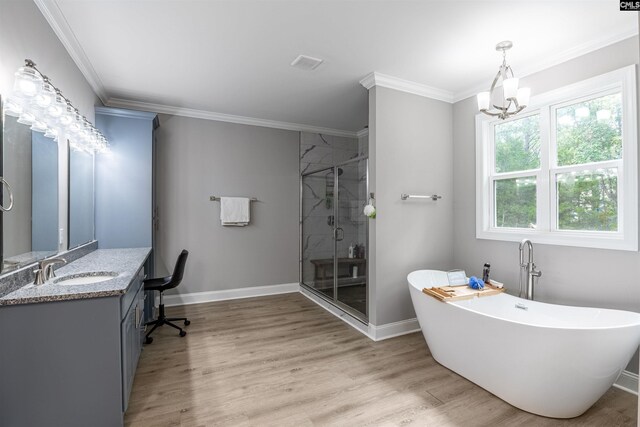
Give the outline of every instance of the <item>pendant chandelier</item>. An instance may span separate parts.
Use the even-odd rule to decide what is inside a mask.
[[[56,142],[67,139],[71,148],[92,153],[97,152],[104,152],[108,150],[108,142],[102,133],[81,114],[51,81],[36,68],[36,64],[29,59],[25,59],[25,65],[19,68],[15,74],[14,89],[12,94],[6,101],[4,105],[4,113],[18,118],[18,122],[29,126],[33,132],[43,132],[45,136],[54,139]]]
[[[515,77],[511,68],[506,62],[506,53],[513,45],[511,41],[502,41],[496,45],[496,51],[502,51],[503,61],[494,79],[489,91],[479,93],[477,96],[478,108],[481,112],[490,116],[498,117],[503,120],[519,113],[529,104],[530,94],[530,88],[518,88],[519,79]],[[502,94],[496,94],[496,86],[500,80],[502,83]]]

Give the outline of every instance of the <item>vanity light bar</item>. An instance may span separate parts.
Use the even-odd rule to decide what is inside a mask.
[[[108,151],[108,142],[104,135],[91,123],[79,111],[48,78],[37,69],[35,63],[29,59],[25,59],[25,65],[19,68],[15,74],[14,89],[13,93],[6,101],[4,105],[5,114],[18,117],[18,122],[30,126],[33,132],[43,132],[46,137],[53,138],[57,143],[61,139],[67,139],[71,148],[92,153],[96,152],[100,153]]]

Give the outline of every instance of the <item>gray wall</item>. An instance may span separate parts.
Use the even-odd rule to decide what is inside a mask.
[[[452,264],[452,211],[453,201],[452,178],[454,174],[452,162],[452,109],[451,104],[382,87],[375,87],[370,90],[369,126],[370,186],[376,197],[377,217],[370,222],[370,257],[372,263],[370,269],[370,324],[379,325],[414,318],[415,314],[410,298],[406,277],[409,272],[422,268],[449,269]],[[437,202],[429,200],[400,200],[400,193],[421,194],[440,194],[444,198]]]
[[[637,280],[640,275],[640,253],[634,252],[547,245],[535,245],[535,262],[544,273],[536,287],[536,299],[557,304],[614,308],[640,312],[640,287]],[[518,243],[475,239],[475,128],[476,102],[473,97],[453,104],[453,139],[455,170],[453,174],[454,202],[454,254],[455,266],[466,270],[468,274],[480,274],[483,263],[489,261],[492,266],[492,276],[503,282],[510,292],[517,292],[518,282]],[[531,87],[533,96],[566,85],[639,62],[638,38],[634,37],[527,77],[523,79],[521,85]],[[637,361],[627,368],[637,372]]]
[[[94,105],[102,105],[97,97],[33,1],[21,0],[1,0],[0,8],[0,94],[7,95],[12,91],[15,71],[24,64],[24,58],[32,59],[38,66],[63,92],[90,121],[94,121]],[[63,202],[58,204],[59,215],[59,228],[67,229],[67,150],[66,143],[59,143],[59,169],[58,190],[59,198]],[[66,233],[62,233],[65,237],[62,247],[66,248]]]
[[[96,118],[96,127],[101,130],[110,143],[109,153],[96,155],[95,168],[95,232],[100,248],[131,248],[152,246],[152,138],[153,124],[151,118],[133,118],[97,113]]]
[[[166,115],[161,115],[157,138],[157,201],[159,208],[160,228],[157,234],[157,248],[160,262],[171,270],[181,249],[186,248],[190,253],[184,281],[177,291],[182,294],[189,293],[298,282],[299,193],[298,164],[298,132],[289,131]],[[224,196],[256,196],[260,201],[251,204],[251,224],[246,227],[222,227],[220,223],[220,203],[209,201],[209,195]]]

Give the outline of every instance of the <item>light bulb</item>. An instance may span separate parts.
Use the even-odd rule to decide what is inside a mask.
[[[52,127],[48,127],[44,134],[45,137],[51,138],[55,140],[57,138],[59,133],[58,130]]]
[[[15,92],[23,96],[31,98],[35,96],[39,93],[42,86],[43,80],[40,74],[33,68],[28,66],[24,66],[19,68],[15,74],[14,89]]]
[[[519,106],[524,107],[528,105],[529,105],[531,91],[530,88],[519,88],[517,91],[517,101]]]
[[[20,115],[17,121],[19,123],[31,126],[35,120],[35,117],[31,112],[27,111],[23,111]]]
[[[20,101],[20,99],[13,96],[7,98],[4,104],[4,110],[5,114],[16,117],[19,117],[23,110],[22,104]]]
[[[47,109],[47,114],[52,117],[59,118],[64,111],[66,106],[66,102],[62,96],[58,93],[54,98],[52,103]]]
[[[54,101],[56,94],[55,90],[51,84],[48,81],[44,81],[42,85],[41,89],[37,95],[35,96],[35,100],[37,104],[41,107],[46,108],[50,106]]]
[[[490,106],[490,92],[482,92],[477,94],[477,99],[478,109],[481,110],[488,110]]]
[[[72,122],[73,121],[75,116],[75,112],[73,108],[70,103],[67,103],[67,104],[64,110],[59,119],[60,124],[65,127],[68,127]]]
[[[42,133],[47,131],[47,125],[42,121],[38,119],[34,120],[31,126],[31,130],[35,132],[39,132]]]
[[[503,80],[503,85],[504,99],[506,100],[518,97],[517,96],[519,79],[517,78],[514,77]]]

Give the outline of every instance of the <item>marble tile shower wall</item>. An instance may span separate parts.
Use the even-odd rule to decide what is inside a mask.
[[[339,137],[312,133],[302,132],[300,139],[300,166],[301,174],[325,167],[329,167],[334,165],[359,156],[359,141],[355,138]]]
[[[303,236],[302,248],[303,266],[303,281],[308,284],[312,284],[315,278],[313,260],[330,259],[333,255],[333,243],[332,233],[333,223],[337,220],[333,216],[334,203],[338,203],[338,223],[344,231],[344,240],[337,245],[338,257],[347,257],[350,244],[366,244],[366,219],[362,214],[362,209],[366,201],[366,170],[363,161],[342,167],[342,173],[339,177],[339,195],[333,195],[334,176],[331,169],[303,177],[302,194]],[[301,133],[300,144],[300,171],[304,173],[320,170],[366,154],[366,142],[358,139],[307,133]]]

